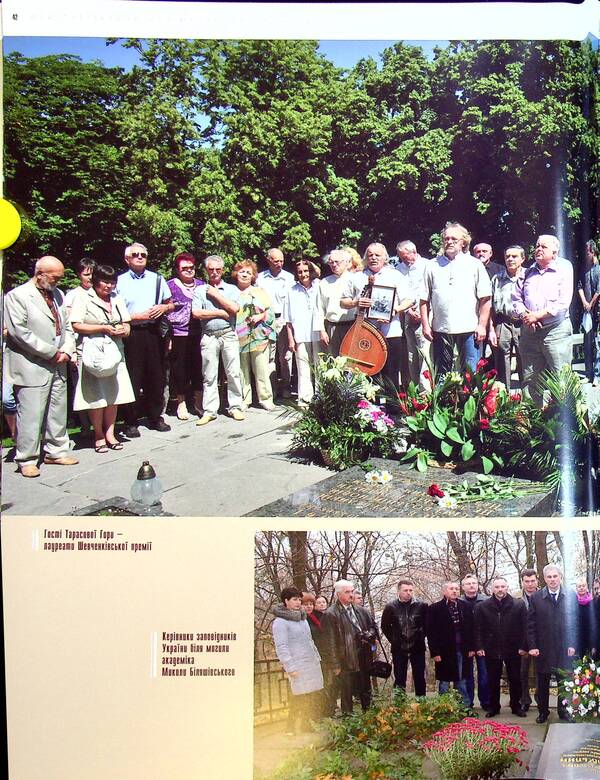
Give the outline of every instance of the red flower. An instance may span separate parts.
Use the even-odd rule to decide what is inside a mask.
[[[483,402],[483,405],[486,411],[489,416],[493,416],[496,412],[497,408],[497,400],[498,391],[493,388],[485,398]]]
[[[521,402],[522,398],[521,393],[517,392],[515,392],[510,394],[510,400],[514,402]]]
[[[440,489],[438,485],[432,483],[428,489],[428,495],[433,497],[442,498],[445,496],[445,493]]]
[[[429,381],[432,381],[432,376],[429,370],[425,370],[424,372],[423,370],[423,378]]]
[[[488,419],[484,418],[480,418],[479,421],[479,425],[481,430],[488,430],[490,427],[490,423]]]
[[[491,369],[490,371],[486,373],[486,376],[490,379],[494,379],[497,377],[497,373],[496,369]]]
[[[422,411],[428,408],[428,403],[426,402],[420,402],[413,398],[411,401],[413,407],[415,411]]]
[[[471,381],[472,377],[472,376],[469,371],[465,371],[465,375],[464,373],[466,383],[468,383]]]
[[[484,358],[481,358],[478,362],[476,366],[476,372],[478,372],[482,369],[488,364],[488,360]]]

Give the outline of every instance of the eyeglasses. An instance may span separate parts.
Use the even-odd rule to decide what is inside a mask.
[[[195,266],[181,266],[180,269],[180,271],[193,271],[195,270]]]
[[[131,252],[129,255],[130,258],[139,258],[137,257],[144,259],[148,256],[146,252]]]
[[[98,283],[108,286],[116,286],[117,282],[113,280],[104,280],[100,279],[102,280],[98,280]]]

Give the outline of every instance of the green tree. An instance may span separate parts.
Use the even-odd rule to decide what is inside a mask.
[[[106,69],[99,62],[83,63],[76,56],[56,55],[30,59],[15,53],[7,56],[4,68],[5,173],[7,197],[17,204],[22,211],[24,227],[22,235],[14,247],[6,252],[9,275],[18,271],[31,272],[31,259],[46,253],[54,254],[71,265],[85,254],[109,261],[113,259],[117,241],[121,240],[125,222],[125,184],[119,175],[121,155],[113,113],[120,102],[120,69]]]

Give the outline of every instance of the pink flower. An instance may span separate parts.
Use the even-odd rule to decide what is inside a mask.
[[[480,418],[479,421],[479,425],[481,430],[488,430],[490,427],[490,421],[485,418]]]
[[[359,409],[366,409],[370,408],[371,404],[366,400],[364,399],[359,401],[357,405]]]

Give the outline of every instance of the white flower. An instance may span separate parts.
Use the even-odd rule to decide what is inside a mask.
[[[569,705],[569,706],[566,707],[566,710],[570,716],[571,715],[573,714],[573,707]]]
[[[437,500],[438,505],[442,508],[451,509],[457,507],[457,500],[450,496],[445,495]]]
[[[376,471],[370,471],[365,474],[365,481],[371,484],[377,484],[379,480],[378,477],[378,472]]]
[[[581,666],[579,666],[574,669],[574,673],[577,677],[581,671]],[[578,679],[576,678],[575,682],[579,683],[578,682]]]
[[[386,470],[384,470],[379,473],[379,478],[378,480],[380,484],[386,484],[392,481],[393,478],[391,473]]]
[[[583,686],[582,691],[585,694],[589,693],[589,691],[590,689],[588,684],[587,684]]]

